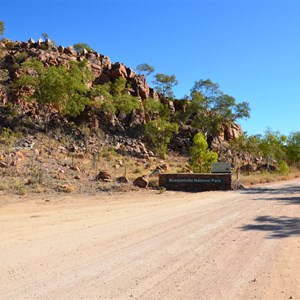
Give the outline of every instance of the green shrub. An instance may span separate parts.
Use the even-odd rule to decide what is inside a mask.
[[[178,125],[162,119],[156,119],[158,120],[149,121],[145,126],[145,135],[148,139],[153,148],[154,152],[161,157],[164,158],[167,153],[167,149],[173,134],[178,132]]]
[[[193,172],[202,173],[206,173],[210,171],[211,163],[213,162],[217,162],[218,157],[217,153],[209,150],[208,148],[208,144],[203,134],[201,133],[197,133],[194,137],[193,141],[193,145],[191,149],[191,164]]]
[[[290,169],[288,165],[285,161],[281,160],[278,164],[278,173],[282,175],[288,175],[290,173]]]

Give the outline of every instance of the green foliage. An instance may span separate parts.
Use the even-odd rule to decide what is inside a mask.
[[[42,33],[41,36],[42,36],[44,40],[49,39],[49,37],[48,33]]]
[[[14,57],[17,64],[21,64],[26,61],[26,60],[28,57],[28,53],[26,52],[19,52],[14,56],[16,57]]]
[[[128,114],[132,112],[134,110],[138,108],[139,108],[140,104],[139,99],[128,94],[119,94],[114,97],[114,102],[118,113]]]
[[[116,115],[121,113],[126,115],[131,113],[135,109],[139,108],[140,103],[138,98],[130,95],[127,90],[127,83],[126,79],[122,78],[118,78],[113,82],[109,82],[105,84],[95,86],[92,90],[91,95],[93,99],[94,103],[99,109],[101,111],[109,115]]]
[[[136,68],[137,71],[142,74],[146,76],[150,75],[150,74],[154,73],[154,67],[151,66],[145,63],[138,65]]]
[[[34,96],[39,102],[50,105],[55,105],[63,113],[69,116],[75,117],[81,113],[89,102],[88,98],[86,95],[88,91],[88,87],[87,85],[88,81],[92,79],[92,75],[85,62],[71,62],[69,69],[62,66],[57,67],[53,66],[48,68],[41,77],[39,86],[36,90]]]
[[[94,50],[90,47],[91,46],[85,43],[77,43],[73,45],[73,47],[75,50],[76,51],[79,53],[83,52],[84,48],[87,52],[88,51]]]
[[[168,75],[160,73],[158,73],[154,75],[155,80],[154,82],[156,91],[160,94],[166,99],[171,98],[171,99],[175,97],[174,96],[173,87],[177,85],[179,83],[178,82],[175,75]]]
[[[22,74],[12,83],[10,87],[15,94],[23,97],[18,93],[25,87],[29,88],[34,92],[29,96],[24,96],[25,99],[30,100],[37,101],[46,105],[53,105],[61,112],[69,116],[73,116],[74,117],[84,110],[85,106],[90,102],[86,95],[88,91],[87,83],[92,79],[92,74],[85,61],[79,62],[71,62],[68,68],[64,66],[54,66],[47,68],[39,61],[33,58],[29,58],[26,62],[22,64],[21,68]]]
[[[290,173],[290,169],[287,163],[283,160],[281,160],[280,162],[279,160],[278,167],[278,173],[281,175],[288,175]]]
[[[43,50],[47,50],[49,49],[51,45],[56,45],[55,41],[51,39],[50,41],[49,34],[47,33],[42,33],[41,35],[44,41],[44,44],[43,42],[40,46],[41,49]],[[45,43],[46,42],[47,40],[47,43]]]
[[[155,100],[155,99],[149,97],[143,101],[143,106],[146,113],[159,114],[162,108],[162,104],[159,100]]]
[[[194,136],[193,141],[193,145],[191,149],[191,164],[193,172],[202,173],[206,173],[210,171],[211,163],[213,162],[217,162],[218,158],[218,154],[215,152],[211,151],[208,149],[208,145],[204,135],[202,133],[198,133]]]
[[[8,80],[9,78],[9,73],[7,69],[1,69],[0,67],[0,84]]]
[[[0,144],[4,145],[8,150],[16,141],[20,136],[21,135],[14,132],[9,128],[1,128],[0,131]]]
[[[125,78],[121,77],[120,77],[115,80],[115,81],[110,84],[110,91],[113,96],[119,95],[125,93],[126,87],[127,82]]]
[[[11,49],[15,46],[15,42],[7,40],[4,40],[5,46],[7,49]]]
[[[148,115],[148,119],[154,119],[158,117],[164,120],[170,120],[170,113],[169,108],[160,101],[152,98],[147,98],[147,99],[143,101],[143,105],[146,115]]]
[[[290,164],[300,165],[300,132],[295,132],[290,134],[287,140],[286,151],[287,158]]]
[[[0,21],[0,35],[1,39],[4,34],[5,30],[4,22],[2,21]]]
[[[223,124],[235,122],[238,119],[250,117],[250,110],[248,102],[237,103],[233,97],[223,93],[219,88],[219,85],[208,79],[206,80],[200,80],[195,82],[190,95],[191,102],[186,112],[182,117],[185,122],[191,120],[192,126],[198,129],[206,135],[204,136],[212,136],[217,134]]]
[[[238,154],[244,153],[247,154],[250,160],[250,155],[255,156],[255,155],[259,155],[260,151],[261,136],[257,135],[253,135],[247,136],[247,134],[244,134],[234,139],[230,142],[230,147],[233,151],[233,153]]]
[[[39,46],[41,50],[48,50],[49,49],[49,45],[45,43],[43,43]]]
[[[44,67],[43,63],[34,58],[30,58],[27,60],[21,65],[20,70],[21,75],[16,79],[9,85],[9,89],[17,96],[24,99],[25,100],[31,100],[31,96],[25,95],[21,92],[25,89],[35,91],[38,87],[40,83],[40,78],[46,71],[45,67]]]
[[[283,160],[285,157],[285,145],[287,138],[286,136],[282,135],[277,131],[275,132],[270,129],[267,129],[263,137],[261,139],[259,146],[259,148],[263,156],[267,159],[267,163],[269,164],[269,160],[272,159],[279,161]]]
[[[158,119],[150,121],[145,125],[145,135],[151,143],[156,154],[163,158],[164,158],[167,153],[167,148],[170,142],[171,138],[173,134],[178,132],[178,125],[174,123],[171,123],[163,119]]]

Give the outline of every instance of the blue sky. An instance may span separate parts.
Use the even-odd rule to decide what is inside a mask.
[[[76,0],[28,1],[0,0],[0,18],[5,24],[5,37],[14,40],[27,40],[31,37],[37,39],[45,32],[58,44],[66,46],[79,42],[86,42],[94,49],[110,58],[112,62],[121,62],[133,69],[139,64],[146,63],[154,67],[156,72],[170,75],[175,74],[180,84],[174,89],[177,98],[188,94],[195,81],[208,78],[220,85],[221,90],[236,98],[237,102],[248,101],[251,108],[251,118],[247,120],[238,120],[244,130],[251,134],[264,133],[267,128],[286,134],[300,130],[299,118],[300,102],[300,1],[294,0],[166,0],[125,0],[121,1],[113,0]]]

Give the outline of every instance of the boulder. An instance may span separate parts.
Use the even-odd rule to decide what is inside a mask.
[[[168,168],[167,164],[164,164],[157,166],[154,170],[150,175],[151,177],[153,176],[157,176],[162,173],[166,172],[168,169]]]
[[[191,169],[185,166],[184,166],[182,170],[183,173],[187,173],[192,174],[193,172]]]
[[[129,183],[129,179],[125,176],[119,176],[121,177],[117,177],[116,180],[118,183],[126,184]]]
[[[38,45],[41,45],[43,43],[43,39],[41,38],[39,38],[37,42]]]
[[[75,186],[74,186],[70,184],[64,184],[62,185],[58,185],[57,187],[57,191],[66,193],[70,193],[76,191],[76,190]]]
[[[243,132],[242,131],[241,126],[235,123],[231,123],[224,126],[224,131],[223,136],[225,141],[230,141],[241,136]]]
[[[277,170],[277,169],[274,165],[268,164],[270,165],[266,164],[261,164],[263,165],[259,165],[257,168],[257,170],[262,171],[267,171],[272,172]]]
[[[240,167],[240,171],[244,173],[254,172],[255,170],[254,166],[251,165],[251,164],[248,164],[244,165]]]
[[[106,171],[105,170],[101,170],[96,177],[96,179],[97,181],[110,182],[112,178],[110,174]]]
[[[142,75],[136,75],[132,80],[132,86],[135,91],[135,95],[139,97],[143,100],[147,99],[149,97],[150,93],[150,88],[146,80],[146,77]]]
[[[118,62],[112,65],[111,76],[114,79],[116,79],[120,77],[127,78],[127,72],[126,67],[122,64]]]
[[[133,182],[134,185],[141,188],[147,188],[149,183],[149,181],[147,180],[145,175],[144,175],[142,176],[141,176],[135,179]]]
[[[64,49],[64,53],[68,55],[76,56],[76,52],[72,46],[68,46],[68,47]]]
[[[7,168],[10,166],[6,163],[1,161],[0,164],[0,168]]]
[[[130,78],[131,79],[135,77],[135,72],[131,69],[127,67],[126,69],[127,73],[127,78]]]
[[[59,46],[58,49],[59,53],[62,53],[60,54],[64,53],[64,49],[66,49],[62,46]]]

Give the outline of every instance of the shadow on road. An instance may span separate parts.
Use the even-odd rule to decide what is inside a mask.
[[[261,194],[265,193],[278,195],[276,194],[300,194],[300,185],[298,186],[293,185],[291,186],[284,186],[280,188],[261,187],[251,188],[250,188],[240,192],[242,193],[245,194]]]
[[[300,236],[300,218],[293,218],[285,216],[276,217],[268,216],[260,216],[255,219],[256,224],[250,224],[240,227],[241,230],[246,231],[252,230],[261,231],[265,231],[270,233],[268,238],[284,238],[292,236]]]
[[[300,217],[276,216],[260,216],[254,219],[253,224],[247,224],[239,228],[242,230],[247,231],[253,230],[256,231],[263,231],[268,232],[267,238],[285,238],[293,236],[300,236]],[[240,192],[243,194],[253,195],[252,200],[256,201],[260,200],[267,201],[276,201],[280,204],[289,205],[300,205],[300,184],[293,184],[291,185],[286,185],[279,188],[267,187],[260,187],[250,188]]]
[[[264,187],[254,188],[250,188],[240,192],[243,194],[251,194],[255,195],[266,194],[269,196],[258,198],[256,197],[252,199],[255,200],[259,200],[280,201],[285,203],[283,204],[300,204],[300,185],[298,186],[286,186],[279,189],[280,188],[268,188]],[[283,195],[285,196],[280,196]]]

